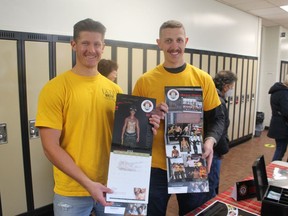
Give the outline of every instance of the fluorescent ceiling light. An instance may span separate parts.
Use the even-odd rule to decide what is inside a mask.
[[[280,8],[288,12],[288,5],[283,5],[285,6],[280,6]]]

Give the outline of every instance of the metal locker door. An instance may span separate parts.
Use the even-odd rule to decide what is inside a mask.
[[[193,65],[198,68],[200,68],[200,54],[195,53],[195,54],[192,55],[193,59],[192,65]]]
[[[104,51],[102,55],[102,59],[112,59],[112,47],[110,46],[105,45]]]
[[[39,133],[33,124],[36,117],[38,97],[40,91],[44,85],[49,79],[49,43],[47,42],[25,41],[25,54],[27,94],[28,117],[29,121],[28,129],[30,130],[30,147],[31,163],[32,179],[33,187],[34,203],[35,209],[45,206],[53,202],[53,191],[54,183],[53,179],[52,166],[46,157],[43,152],[41,141],[39,137]]]
[[[230,66],[231,61],[231,57],[225,57],[225,70],[230,70],[231,68],[231,64]]]
[[[238,81],[236,81],[234,85],[234,92],[233,96],[228,98],[228,102],[227,107],[228,105],[229,114],[230,124],[228,130],[228,135],[231,141],[233,140],[233,132],[234,122],[234,118],[235,112],[234,114],[235,108],[235,98],[236,86]],[[231,61],[231,65],[230,67],[232,72],[236,74],[237,59],[236,58],[232,58]]]
[[[206,72],[209,73],[209,56],[207,55],[202,54],[201,61],[201,69]]]
[[[216,65],[217,57],[215,55],[211,55],[210,58],[210,65],[209,70],[210,68],[209,74],[214,78],[216,74],[216,72],[219,72],[217,71],[216,70]]]
[[[134,86],[139,77],[143,74],[143,65],[144,65],[143,61],[143,57],[144,53],[143,54],[143,49],[138,49],[134,48],[136,49],[132,49],[132,84],[128,84],[132,86],[132,92],[134,87]]]
[[[233,140],[237,140],[239,138],[239,134],[240,116],[240,111],[241,95],[242,77],[243,60],[242,58],[238,58],[237,63],[236,73],[238,78],[237,82],[235,86],[235,96],[234,100],[235,106],[234,119],[233,124],[234,124],[232,133],[233,135],[231,139]]]
[[[56,42],[56,74],[58,75],[72,68],[72,48],[70,44],[71,43]]]
[[[118,75],[117,81],[118,85],[122,88],[124,93],[129,93],[128,90],[128,71],[129,69],[128,64],[129,66],[128,57],[128,48],[117,47],[117,59],[119,66],[118,72],[119,76]]]
[[[242,80],[241,84],[240,101],[240,117],[239,134],[239,138],[241,138],[247,135],[246,133],[245,135],[246,129],[245,130],[247,119],[246,100],[246,91],[247,79],[248,63],[248,59],[244,59],[243,61]]]
[[[224,62],[224,57],[222,56],[218,56],[217,61],[217,72],[222,71],[220,70],[224,70],[225,67]]]
[[[184,53],[184,58],[185,62],[190,64],[191,60],[191,54],[189,53]]]
[[[253,80],[251,86],[252,84],[251,93],[251,107],[250,114],[251,112],[250,125],[250,129],[249,133],[253,134],[255,130],[255,126],[256,106],[256,91],[257,83],[258,65],[258,60],[254,60],[253,63],[253,74],[252,78]]]
[[[152,69],[157,66],[157,50],[148,50],[150,49],[147,50],[146,59],[147,59],[146,64],[146,71],[143,72],[145,73],[147,71]]]
[[[245,110],[246,109],[245,113],[246,119],[244,129],[244,136],[245,136],[249,135],[250,131],[250,124],[252,116],[251,115],[251,95],[250,95],[252,87],[253,69],[253,59],[249,59],[248,62],[247,79],[245,93],[246,97],[245,98],[246,106]]]
[[[0,109],[0,173],[0,188],[2,212],[0,210],[0,215],[6,216],[17,215],[27,211],[23,161],[22,149],[19,102],[18,76],[17,59],[17,41],[11,40],[1,40],[0,41],[0,87],[1,96]]]

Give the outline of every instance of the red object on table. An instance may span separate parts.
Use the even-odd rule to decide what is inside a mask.
[[[220,194],[219,194],[214,198],[210,200],[190,213],[186,214],[186,216],[193,216],[195,215],[207,207],[215,201],[218,200],[242,209],[260,215],[261,209],[261,202],[259,201],[255,198],[238,201],[235,201],[231,196],[234,186],[231,186],[230,188]],[[268,178],[272,178],[274,168],[277,167],[281,169],[287,169],[287,167],[282,166],[270,163],[267,167],[266,165],[267,176]],[[243,180],[249,180],[254,178],[251,176]]]

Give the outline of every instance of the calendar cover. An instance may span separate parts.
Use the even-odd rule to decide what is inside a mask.
[[[112,143],[110,155],[108,178],[107,186],[113,190],[113,194],[107,194],[106,197],[107,201],[111,201],[115,204],[110,207],[105,207],[105,213],[115,214],[134,215],[130,212],[141,212],[141,215],[145,215],[147,207],[149,190],[150,176],[152,156],[151,157],[153,137],[152,126],[149,122],[149,118],[155,111],[155,99],[122,94],[118,94],[116,100],[114,126],[113,130]]]

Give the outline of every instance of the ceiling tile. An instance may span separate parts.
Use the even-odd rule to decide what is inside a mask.
[[[262,25],[267,26],[281,26],[288,29],[288,13],[281,9],[279,6],[286,5],[288,5],[288,0],[215,0],[221,3],[225,4],[237,9],[248,13],[258,17],[262,18]]]
[[[272,26],[276,26],[277,24],[269,20],[263,19],[262,20],[262,25],[265,26],[269,27]]]
[[[237,4],[234,6],[242,10],[246,11],[250,11],[256,9],[263,9],[276,7],[274,5],[268,2],[262,1],[249,1],[251,2],[240,3],[242,4]]]
[[[275,5],[279,6],[288,5],[288,0],[266,0],[269,2],[274,4]]]
[[[221,2],[225,4],[233,5],[242,3],[247,2],[251,2],[251,0],[218,0],[216,1]]]
[[[272,14],[278,14],[287,13],[280,8],[276,7],[273,8],[259,9],[250,10],[249,12],[250,12],[259,16],[267,15]]]

